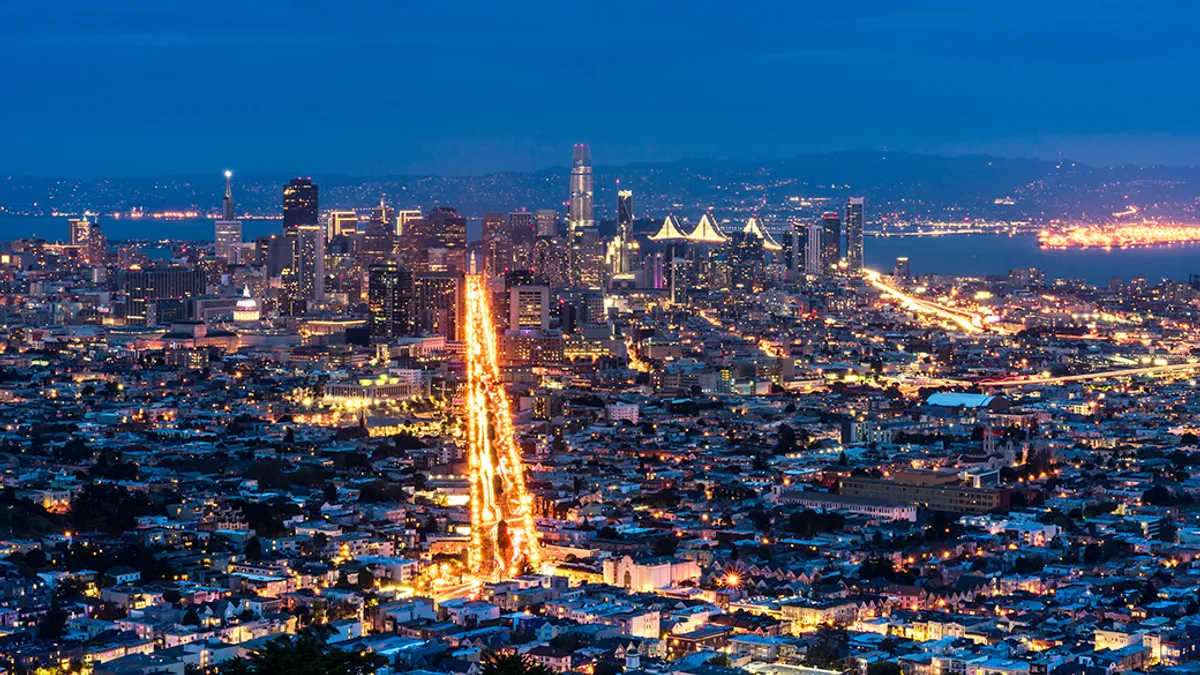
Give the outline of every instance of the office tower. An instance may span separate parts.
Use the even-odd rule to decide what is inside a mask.
[[[300,225],[315,225],[319,223],[318,216],[318,186],[307,178],[295,178],[283,190],[283,225],[285,232]]]
[[[86,215],[80,218],[70,219],[69,224],[70,245],[79,247],[80,257],[85,263],[93,265],[105,265],[107,254],[107,241],[102,232],[98,221],[90,221]]]
[[[763,273],[764,250],[763,239],[751,232],[742,231],[735,234],[732,239],[732,244],[728,252],[729,283],[728,288],[735,291],[748,292],[752,291],[761,280]]]
[[[804,250],[804,270],[806,274],[819,276],[826,274],[827,270],[824,264],[824,255],[825,247],[823,246],[824,228],[821,223],[814,223],[806,227],[807,233]]]
[[[841,256],[840,244],[841,240],[841,224],[838,215],[833,212],[825,212],[822,218],[822,237],[821,264],[825,274],[836,274]]]
[[[328,223],[327,240],[332,240],[336,237],[341,236],[352,236],[358,233],[358,220],[357,215],[354,211],[348,210],[343,211],[330,211],[328,217]]]
[[[532,249],[536,236],[536,228],[534,220],[534,213],[523,210],[508,213],[508,222],[507,229],[511,244],[511,269],[529,269],[532,263]]]
[[[783,234],[784,241],[782,254],[785,273],[790,279],[805,272],[804,261],[804,250],[807,240],[806,231],[800,220],[793,219],[788,228]]]
[[[569,285],[569,260],[566,242],[560,237],[540,237],[534,242],[531,269],[536,273],[545,278],[552,287],[560,288]]]
[[[537,237],[554,237],[559,235],[559,217],[556,210],[548,209],[539,209],[534,213],[536,234]]]
[[[90,239],[92,223],[86,215],[80,218],[73,218],[69,220],[69,228],[70,244],[73,246],[83,246]]]
[[[607,282],[607,273],[606,258],[607,246],[597,227],[587,227],[580,231],[573,272],[575,276],[574,283],[587,288],[602,288]]]
[[[864,197],[850,197],[846,207],[846,255],[849,273],[855,275],[861,273],[863,266],[863,237]]]
[[[291,242],[288,237],[273,234],[265,237],[260,237],[255,240],[256,252],[259,264],[265,265],[268,277],[278,277],[290,266],[292,257]]]
[[[368,269],[368,301],[371,337],[376,340],[390,340],[409,333],[411,324],[412,276],[405,267],[392,263],[373,265]]]
[[[232,172],[227,170],[225,174],[226,183],[224,196],[222,202],[222,218],[215,222],[215,255],[229,264],[241,264],[242,236],[242,224],[236,217],[231,191],[231,182]]]
[[[418,209],[401,209],[396,212],[396,234],[402,237],[405,233],[407,223],[412,220],[421,218],[421,211]]]
[[[593,177],[589,147],[585,144],[575,144],[570,181],[569,226],[573,229],[594,226],[593,201]]]
[[[428,227],[424,235],[430,249],[446,249],[446,255],[445,265],[448,269],[462,271],[466,271],[466,251],[467,247],[466,228],[466,219],[458,215],[455,209],[450,207],[439,207],[428,213],[425,219],[428,223]]]
[[[617,235],[613,251],[614,255],[613,271],[617,274],[624,274],[633,270],[630,247],[632,240],[632,223],[634,219],[632,190],[618,190],[617,219]]]
[[[464,295],[464,275],[459,271],[438,271],[436,272],[415,272],[412,277],[412,300],[410,313],[413,331],[419,334],[441,335],[450,340],[462,340],[462,323]]]
[[[545,285],[515,285],[509,288],[508,309],[508,329],[517,329],[536,330],[544,332],[549,331],[550,303],[550,288]]]
[[[590,252],[584,253],[584,232],[594,229],[593,190],[593,178],[589,147],[585,144],[576,144],[574,148],[570,182],[568,225],[568,237],[570,248],[571,283],[582,285],[592,285],[594,274],[586,270],[588,263],[585,259],[590,257]]]
[[[911,265],[908,257],[898,257],[895,263],[893,275],[895,281],[902,282],[911,278]]]
[[[287,236],[292,245],[292,258],[290,268],[291,282],[293,286],[293,302],[302,302],[308,304],[321,304],[324,300],[324,279],[325,237],[318,223],[296,225]]]
[[[502,273],[510,268],[511,260],[511,248],[512,242],[506,231],[507,223],[504,213],[490,212],[484,215],[482,222],[482,232],[483,264],[484,268],[494,274]]]
[[[364,267],[384,264],[395,259],[399,249],[399,240],[395,232],[396,228],[393,210],[385,204],[381,198],[379,206],[373,210],[362,237],[360,253]]]
[[[156,303],[165,300],[176,300],[181,301],[206,294],[205,272],[199,269],[171,268],[167,269],[128,271],[122,272],[121,287],[126,297],[126,323],[130,325],[157,325],[158,319],[155,309]]]

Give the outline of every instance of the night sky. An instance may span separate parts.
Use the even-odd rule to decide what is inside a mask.
[[[1200,154],[1200,92],[1194,76],[1200,66],[1200,4],[1185,2],[842,2],[686,2],[308,1],[9,0],[0,4],[0,173],[80,177],[156,175],[221,170],[369,174],[422,172],[473,173],[566,165],[573,142],[589,141],[597,164],[699,157],[770,158],[825,150],[883,148],[947,154],[1057,155],[1092,163],[1193,163]]]

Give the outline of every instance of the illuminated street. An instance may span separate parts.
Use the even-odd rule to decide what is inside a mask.
[[[467,371],[468,375],[465,410],[470,474],[471,539],[468,566],[471,573],[481,579],[494,579],[521,574],[524,569],[535,567],[539,561],[537,537],[532,515],[532,498],[526,489],[521,458],[514,436],[509,400],[499,375],[496,336],[485,282],[481,276],[468,276],[465,297]]]

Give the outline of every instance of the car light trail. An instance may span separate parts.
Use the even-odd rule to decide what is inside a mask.
[[[467,387],[464,415],[466,419],[470,481],[471,536],[468,557],[468,571],[479,580],[492,580],[519,575],[528,568],[536,568],[540,557],[531,496],[526,488],[521,457],[516,443],[509,400],[500,377],[497,352],[496,337],[486,285],[482,277],[472,274],[466,278],[465,306]]]
[[[985,319],[977,313],[962,309],[944,305],[908,294],[897,288],[884,282],[880,273],[873,270],[863,270],[863,276],[871,285],[885,294],[901,301],[904,306],[922,314],[932,315],[952,322],[968,333],[982,333],[985,329]]]

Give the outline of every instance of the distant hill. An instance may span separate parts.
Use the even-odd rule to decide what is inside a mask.
[[[840,206],[850,194],[868,197],[868,220],[994,218],[1021,219],[1103,219],[1133,203],[1150,215],[1193,221],[1200,191],[1200,169],[1191,167],[1103,168],[1040,160],[973,156],[945,157],[895,152],[845,151],[766,161],[701,159],[595,167],[597,218],[612,218],[617,178],[622,188],[634,190],[637,214],[658,217],[670,212],[692,219],[711,206],[723,217],[736,218],[754,210],[767,219],[807,218]],[[471,218],[489,211],[553,208],[566,212],[568,166],[526,173],[503,173],[474,176],[380,176],[312,175],[320,187],[322,208],[368,208],[385,195],[390,204],[404,208],[452,205]],[[0,206],[9,214],[33,215],[90,210],[106,213],[139,207],[148,210],[193,210],[215,215],[224,187],[219,171],[210,176],[85,180],[10,176],[0,179]],[[240,211],[262,216],[280,213],[280,188],[291,176],[281,174],[235,175],[235,198]]]

